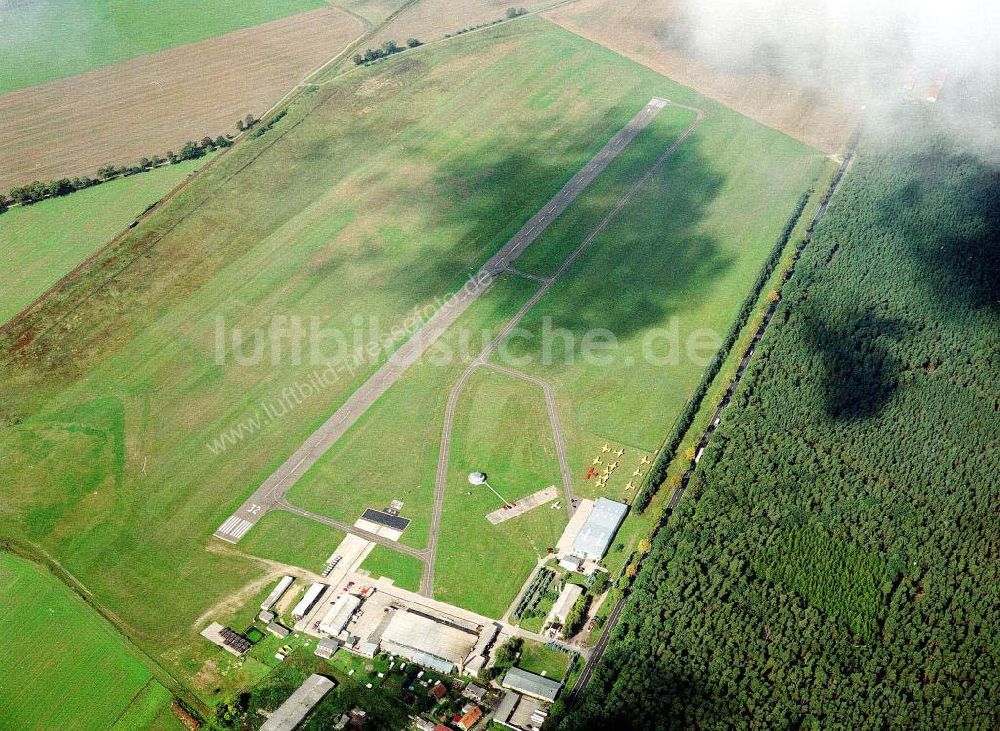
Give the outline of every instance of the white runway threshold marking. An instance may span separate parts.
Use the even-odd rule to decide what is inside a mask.
[[[223,523],[214,535],[219,538],[233,543],[237,542],[254,524],[237,516],[233,515]]]

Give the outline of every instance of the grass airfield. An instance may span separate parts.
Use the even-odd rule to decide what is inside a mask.
[[[262,574],[259,565],[231,550],[209,550],[212,530],[378,365],[374,361],[318,398],[306,400],[275,425],[216,455],[206,444],[313,369],[288,358],[247,366],[215,363],[216,320],[247,330],[268,325],[272,314],[318,316],[349,332],[356,314],[393,324],[455,286],[502,244],[653,95],[704,108],[707,118],[647,193],[638,197],[538,306],[578,330],[603,311],[629,332],[628,344],[671,317],[724,332],[797,199],[825,163],[822,155],[541,20],[532,18],[430,47],[354,72],[305,96],[269,134],[238,146],[44,305],[32,319],[0,338],[0,377],[8,386],[0,396],[0,481],[10,486],[0,512],[5,528],[53,553],[140,642],[209,703],[242,680],[213,672],[214,649],[196,638],[195,617]],[[558,468],[545,450],[551,432],[539,388],[479,374],[468,392],[470,420],[457,423],[435,587],[441,598],[494,614],[561,530],[564,514],[543,507],[487,532],[482,513],[496,507],[465,500],[464,470],[487,458],[498,482],[527,493],[558,482]],[[454,380],[449,369],[420,364],[385,395],[328,458],[342,465],[323,476],[324,462],[291,493],[291,502],[353,522],[361,505],[383,507],[386,497],[401,497],[413,522],[403,539],[419,546],[425,539],[440,428],[434,429]],[[670,372],[562,369],[536,372],[556,386],[577,488],[596,445],[605,439],[647,449],[666,431],[701,371],[691,364]],[[298,535],[325,560],[337,536],[290,526],[249,540],[254,555],[289,561],[307,558],[302,551],[282,548]],[[489,321],[520,306],[535,286],[530,280],[505,278],[476,307]],[[635,157],[620,160],[626,174],[666,147],[686,118],[668,112]],[[608,172],[595,182],[597,198],[579,200],[563,215],[582,222],[601,215],[619,185]],[[555,242],[538,241],[521,265],[543,271],[560,246],[573,246],[569,229]],[[474,586],[509,553],[494,600]],[[380,557],[377,570],[412,582],[412,570]],[[350,495],[331,489],[354,469]],[[636,321],[636,309],[652,302],[656,317]],[[761,201],[751,216],[743,213],[748,200]]]

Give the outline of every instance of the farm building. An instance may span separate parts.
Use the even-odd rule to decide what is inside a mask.
[[[571,549],[572,553],[583,558],[598,561],[603,558],[614,536],[629,510],[627,505],[601,497],[596,500],[589,516],[573,540]]]
[[[323,639],[318,642],[313,655],[326,659],[330,659],[341,646],[341,641],[334,639]]]
[[[446,674],[462,668],[465,659],[477,642],[478,635],[474,632],[418,612],[397,610],[387,624],[381,638],[381,646],[383,650],[410,660],[418,664]]]
[[[361,599],[356,595],[344,593],[335,600],[320,622],[319,628],[321,632],[331,635],[337,635],[342,632],[361,603]]]
[[[280,639],[283,639],[291,633],[291,630],[278,622],[272,621],[266,625],[267,631]]]
[[[292,615],[297,620],[303,619],[309,612],[318,600],[327,587],[327,584],[318,583],[314,583],[306,592],[302,599],[298,603],[293,610]]]
[[[336,684],[330,679],[318,674],[312,674],[304,682],[285,702],[281,704],[261,727],[261,731],[291,731],[299,725],[311,711]]]
[[[567,616],[583,592],[583,588],[577,584],[567,583],[554,604],[548,618],[550,622],[556,622],[559,624],[565,624]]]
[[[570,571],[580,572],[584,561],[583,557],[571,555],[567,555],[559,560],[559,566]]]
[[[293,577],[285,575],[281,578],[275,587],[260,606],[261,612],[270,611],[277,602],[290,586],[293,582]]]
[[[516,691],[524,695],[553,703],[561,687],[561,683],[548,678],[513,667],[505,675],[501,684],[504,688]]]
[[[512,691],[506,691],[494,712],[493,721],[499,724],[517,731],[537,731],[542,725],[548,716],[550,704]]]

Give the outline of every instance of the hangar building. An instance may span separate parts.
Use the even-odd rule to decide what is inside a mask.
[[[627,514],[628,506],[624,504],[601,497],[596,500],[589,516],[573,540],[571,551],[575,555],[595,561],[601,560],[607,551],[616,532]]]
[[[380,644],[383,650],[442,673],[449,674],[462,669],[463,664],[478,640],[478,636],[475,632],[415,611],[396,610],[382,633]]]

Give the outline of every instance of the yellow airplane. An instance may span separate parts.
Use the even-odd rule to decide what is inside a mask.
[[[598,465],[603,463],[600,457],[598,456],[593,460],[592,464],[594,465]]]
[[[625,485],[625,490],[633,490],[634,486],[632,481],[630,481]]]
[[[601,449],[602,453],[606,453],[611,451],[611,449],[608,443],[605,443]]]
[[[642,475],[642,471],[640,468],[636,468],[632,475],[634,477],[638,477]]]
[[[646,465],[651,464],[651,462],[648,456],[643,456],[642,461],[641,459],[641,464]]]
[[[615,461],[610,467],[611,470],[613,470],[617,469],[620,465],[621,464],[617,461]]]
[[[622,448],[623,449],[619,449],[616,453],[616,456],[621,457],[625,454],[625,450]]]

